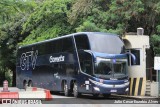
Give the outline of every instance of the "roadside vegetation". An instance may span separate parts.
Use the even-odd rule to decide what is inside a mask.
[[[13,79],[9,80],[14,87],[15,83],[16,57],[16,52],[17,48],[21,45],[25,45],[44,40],[72,33],[84,31],[88,31],[109,32],[118,34],[122,36],[127,32],[136,32],[137,27],[142,27],[145,31],[145,35],[149,35],[151,42],[151,49],[152,57],[155,55],[160,54],[160,1],[158,0],[0,0],[0,85],[2,85],[2,81],[8,78],[13,75]],[[11,76],[8,72],[11,72]]]

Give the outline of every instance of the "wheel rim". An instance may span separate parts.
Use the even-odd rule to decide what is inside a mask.
[[[77,85],[75,82],[74,86],[74,90],[73,88],[74,92],[74,97],[77,97],[78,96]]]
[[[25,91],[27,88],[27,82],[25,82],[23,88],[24,86]]]
[[[28,87],[32,87],[32,82],[29,82]]]
[[[65,96],[68,96],[68,88],[66,83],[64,83],[64,92]]]

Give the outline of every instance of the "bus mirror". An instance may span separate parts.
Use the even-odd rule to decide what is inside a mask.
[[[129,52],[126,52],[126,54],[131,56],[134,66],[136,63],[136,59],[135,55]]]

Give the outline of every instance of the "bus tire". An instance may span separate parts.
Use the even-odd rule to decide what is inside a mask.
[[[66,82],[65,81],[63,85],[65,86],[63,86],[64,90],[64,94],[65,96],[69,96],[69,92],[68,87]]]
[[[73,94],[75,98],[76,96],[76,98],[80,96],[80,93],[78,91],[78,86],[76,82],[75,81],[73,88]]]
[[[109,98],[111,94],[103,94],[104,99],[105,98]]]
[[[99,97],[99,94],[93,94],[94,99],[95,98]]]
[[[32,87],[32,80],[29,80],[28,85],[28,87]]]
[[[28,86],[27,87],[27,82],[28,81],[24,80],[23,85],[24,90],[26,91],[26,90]]]

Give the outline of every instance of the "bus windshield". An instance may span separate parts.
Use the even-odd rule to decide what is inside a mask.
[[[118,79],[119,78],[125,77],[127,74],[126,69],[127,59],[109,59],[101,58],[97,58],[97,60],[95,64],[95,69],[94,74],[96,77],[100,77],[105,79],[116,78]]]
[[[119,54],[124,52],[124,45],[122,41],[118,36],[110,34],[102,34],[96,33],[91,35],[90,34],[89,38],[91,50],[97,52],[111,54]]]

